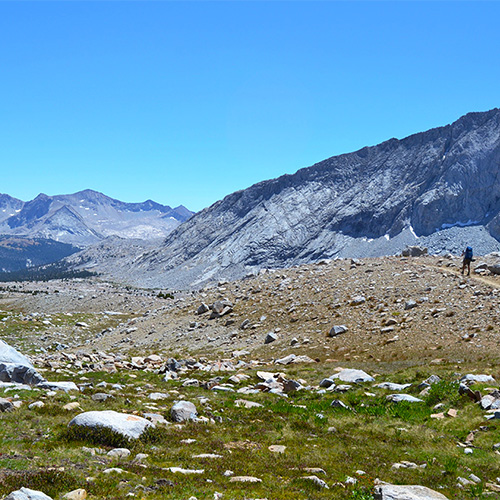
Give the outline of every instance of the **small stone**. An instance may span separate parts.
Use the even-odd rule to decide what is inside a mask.
[[[77,402],[70,402],[72,403],[67,403],[67,404],[63,406],[63,409],[70,411],[78,409],[80,409],[80,404]]]
[[[389,395],[386,397],[389,401],[396,402],[400,402],[404,401],[413,403],[422,402],[424,401],[420,399],[410,395],[404,394],[391,394],[393,395]]]
[[[196,408],[194,404],[190,402],[186,401],[180,401],[175,403],[170,412],[171,417],[174,422],[183,422],[196,419],[198,413]]]
[[[104,393],[96,393],[91,396],[92,400],[98,402],[104,402],[108,399],[112,398],[114,397],[110,394]]]
[[[169,470],[173,473],[178,473],[186,475],[195,474],[202,474],[204,473],[204,469],[197,470],[193,469],[185,469],[178,467],[171,467],[167,469]]]
[[[273,332],[269,332],[266,336],[264,342],[264,344],[268,344],[273,342],[277,340],[278,336]]]
[[[14,406],[12,402],[7,399],[3,398],[0,398],[0,411],[3,412],[8,411],[12,411],[14,408]]]
[[[286,446],[280,445],[272,445],[268,447],[269,451],[273,452],[274,453],[282,454],[285,452],[286,448]]]
[[[62,498],[66,500],[83,500],[87,498],[87,493],[85,489],[77,489],[72,491],[65,494]]]
[[[312,482],[319,487],[325,489],[329,489],[329,487],[325,481],[321,479],[314,475],[310,476],[305,476],[301,479],[307,480]]]
[[[123,469],[119,468],[108,468],[102,471],[104,472],[102,473],[107,474],[112,474],[116,473],[117,474],[121,474],[125,472]]]
[[[248,476],[235,476],[231,477],[230,482],[241,482],[246,483],[244,482],[254,483],[258,483],[262,482],[262,480],[256,477]]]
[[[349,305],[353,306],[357,306],[362,304],[366,302],[366,298],[365,297],[360,295],[353,298],[349,303]]]
[[[29,409],[41,408],[45,406],[45,403],[42,401],[38,401],[33,403],[32,403],[29,405],[28,406]]]
[[[405,304],[404,309],[406,310],[410,310],[417,307],[418,304],[413,300],[408,300]]]
[[[342,334],[347,332],[348,330],[348,328],[344,325],[334,325],[331,329],[328,334],[328,337],[334,337]]]
[[[200,315],[205,313],[209,311],[210,310],[208,306],[204,303],[202,303],[198,308],[197,310],[197,314]]]
[[[121,458],[119,459],[127,458],[130,454],[131,453],[129,449],[123,448],[116,448],[111,450],[106,454],[110,457],[115,458]]]

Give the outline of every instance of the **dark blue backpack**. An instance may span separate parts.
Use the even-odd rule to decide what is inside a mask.
[[[467,259],[471,260],[473,256],[473,251],[472,247],[468,246],[465,251],[465,259]]]

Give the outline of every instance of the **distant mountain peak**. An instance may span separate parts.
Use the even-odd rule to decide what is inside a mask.
[[[0,234],[50,238],[82,247],[96,242],[111,235],[119,236],[124,238],[153,239],[163,238],[193,214],[189,211],[175,212],[172,218],[164,219],[164,216],[172,213],[171,207],[162,205],[151,200],[141,203],[126,203],[110,197],[91,189],[86,189],[72,194],[51,196],[41,193],[34,199],[25,203],[7,196],[0,197]]]

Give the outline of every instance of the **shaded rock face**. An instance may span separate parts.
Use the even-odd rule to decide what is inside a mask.
[[[262,267],[283,267],[337,256],[348,257],[364,257],[399,253],[407,245],[427,243],[426,239],[437,232],[474,225],[486,228],[484,238],[495,247],[499,235],[500,187],[498,180],[500,160],[500,109],[487,112],[467,114],[451,125],[410,136],[402,140],[392,139],[377,146],[364,148],[356,152],[333,157],[296,173],[260,183],[230,195],[194,216],[166,238],[164,245],[160,249],[147,252],[135,260],[127,275],[130,280],[142,284],[178,287],[194,287],[209,280],[238,278]],[[451,250],[452,243],[441,237],[429,250]],[[481,252],[475,242],[476,252]]]
[[[37,385],[42,384],[45,380],[35,369],[27,358],[16,350],[0,339],[0,382],[10,382],[31,385]]]

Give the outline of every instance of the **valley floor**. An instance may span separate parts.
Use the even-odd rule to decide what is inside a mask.
[[[495,411],[497,382],[468,380],[469,397],[458,381],[467,374],[487,374],[500,381],[499,354],[500,277],[484,272],[464,278],[459,271],[460,260],[434,257],[407,259],[388,257],[356,261],[342,260],[262,272],[259,276],[194,292],[136,289],[94,279],[86,280],[4,284],[0,290],[0,338],[29,356],[45,378],[75,381],[81,392],[0,388],[17,409],[1,414],[0,494],[24,486],[41,490],[55,498],[82,487],[90,498],[255,499],[372,499],[376,483],[417,484],[429,487],[451,498],[500,497],[500,434]],[[69,432],[67,425],[76,414],[92,410],[112,410],[145,416],[157,422],[154,430],[129,443],[111,435]],[[199,417],[184,423],[175,423],[170,410],[179,399],[195,403]],[[376,380],[350,383],[335,378],[342,368],[362,369]],[[387,396],[401,393],[422,400],[397,402]],[[477,389],[491,404],[472,400]],[[440,376],[437,383],[421,386],[431,375]],[[403,389],[379,384],[386,382],[411,385]],[[128,448],[132,454],[110,453],[113,448]]]

